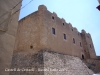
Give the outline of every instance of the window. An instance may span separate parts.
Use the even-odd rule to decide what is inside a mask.
[[[82,60],[84,60],[84,55],[82,55]]]
[[[73,37],[73,42],[75,45],[75,39]]]
[[[52,34],[55,34],[55,28],[52,28]]]
[[[34,47],[31,45],[30,48],[31,49]]]
[[[80,47],[82,47],[81,41],[80,43]]]
[[[52,19],[54,19],[54,16],[52,16]]]
[[[90,48],[92,48],[91,44],[90,43]]]
[[[72,30],[73,32],[73,29]]]
[[[64,38],[66,41],[66,34],[64,34]]]
[[[64,23],[63,24],[64,26]]]

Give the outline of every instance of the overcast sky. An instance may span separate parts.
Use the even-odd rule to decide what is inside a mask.
[[[73,25],[72,26],[77,28],[80,33],[83,28],[87,33],[90,33],[92,38],[96,53],[96,55],[99,55],[100,57],[100,11],[95,8],[99,5],[99,4],[97,0],[33,0],[32,2],[23,9],[21,10],[19,19],[20,19],[37,10],[38,10],[38,6],[43,4],[44,5],[46,6],[48,10],[52,12],[57,12],[55,13],[59,16],[57,17],[63,18],[65,19],[68,24],[69,22]],[[30,0],[23,0],[22,6],[26,5]]]

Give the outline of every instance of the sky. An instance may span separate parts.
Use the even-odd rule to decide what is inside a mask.
[[[99,4],[97,0],[34,0],[24,8],[22,10],[21,8],[19,20],[24,17],[28,15],[33,12],[38,10],[38,6],[41,5],[45,5],[50,12],[54,12],[56,13],[58,17],[63,18],[65,19],[67,23],[71,23],[72,25],[72,26],[77,28],[80,33],[83,28],[86,32],[91,34],[92,39],[96,53],[97,56],[100,56],[100,11],[95,8],[99,5]],[[22,7],[28,3],[29,3],[30,0],[23,0],[22,5]]]

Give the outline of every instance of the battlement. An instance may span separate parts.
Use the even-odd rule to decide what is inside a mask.
[[[42,11],[44,11],[44,15],[46,11],[47,12],[48,12],[52,14],[52,17],[57,21],[56,19],[60,19],[59,20],[63,25],[61,26],[65,25],[66,27],[66,25],[70,28],[71,28],[76,31],[79,32],[76,27],[72,27],[72,24],[71,23],[67,23],[64,18],[59,18],[55,12],[52,13],[49,11],[45,5],[40,5],[38,8],[38,10],[28,15],[20,20],[19,21],[19,22],[33,15]],[[85,32],[86,34],[86,31],[84,30],[82,30],[83,34]],[[90,34],[88,32],[87,34],[90,36]],[[49,16],[49,18],[50,18],[50,17]]]
[[[38,8],[38,10],[41,10],[39,11],[43,10],[47,10],[47,7],[45,5],[40,5]]]

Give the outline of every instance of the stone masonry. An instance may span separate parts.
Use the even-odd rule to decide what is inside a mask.
[[[78,30],[69,23],[66,23],[64,19],[62,18],[61,20],[58,16],[57,18],[57,14],[53,12],[54,13],[49,12],[46,7],[47,6],[41,5],[38,7],[38,11],[36,11],[29,15],[21,19],[19,22],[18,30],[17,35],[16,43],[14,51],[15,53],[19,51],[20,53],[20,51],[33,50],[33,51],[37,50],[37,51],[42,49],[55,51],[56,52],[62,53],[74,56],[76,56],[82,59],[95,58],[96,58],[96,56],[93,43],[92,40],[91,35],[84,30],[83,29],[81,33],[77,31]]]
[[[92,75],[93,73],[93,71],[88,68],[81,60],[80,58],[72,56],[66,55],[52,51],[48,50],[42,50],[35,53],[33,52],[19,52],[15,54],[14,54],[12,62],[11,69],[14,69],[15,67],[16,70],[12,72],[10,72],[10,75]],[[27,70],[25,69],[30,69],[30,72],[29,70],[25,71]],[[20,69],[20,71],[16,71],[19,69]]]

